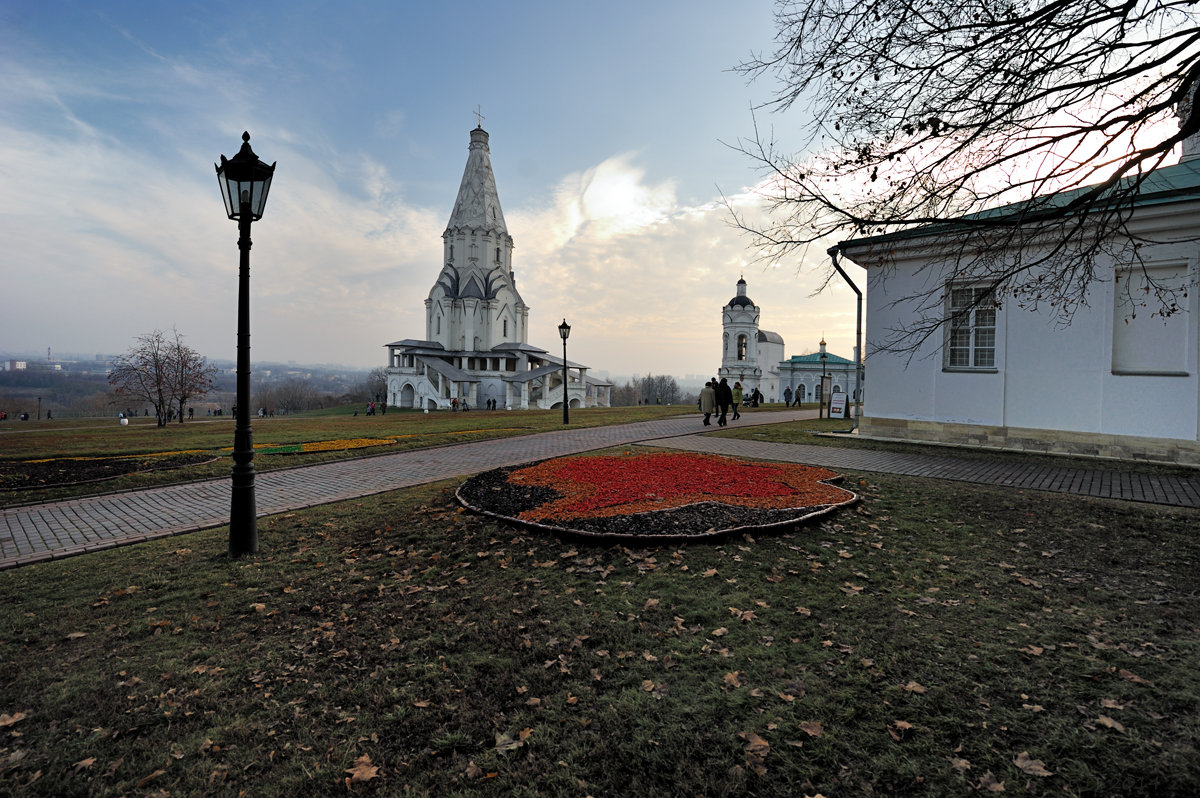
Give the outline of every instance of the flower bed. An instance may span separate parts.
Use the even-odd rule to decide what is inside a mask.
[[[289,454],[331,451],[337,451],[388,445],[396,443],[396,439],[381,439],[358,438],[354,439],[340,439],[293,444],[260,444],[255,446],[256,452],[264,454]]]
[[[828,469],[787,463],[772,463],[693,453],[657,452],[627,456],[584,456],[553,459],[525,466],[494,470],[472,477],[459,488],[456,496],[466,508],[521,524],[579,536],[619,540],[657,539],[692,539],[795,526],[857,501],[857,495],[830,483],[841,477]]]

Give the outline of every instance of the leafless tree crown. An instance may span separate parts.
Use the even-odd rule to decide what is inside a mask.
[[[1026,308],[1051,306],[1065,324],[1097,278],[1096,256],[1120,242],[1122,258],[1136,262],[1139,243],[1126,224],[1148,173],[1168,162],[1179,143],[1200,131],[1200,116],[1190,99],[1200,81],[1200,10],[1194,0],[1146,0],[1117,3],[1100,0],[957,0],[779,0],[775,49],[737,67],[748,78],[776,78],[778,88],[764,109],[807,108],[814,121],[788,152],[760,132],[736,145],[765,171],[764,193],[771,211],[764,224],[735,213],[735,224],[753,235],[755,247],[770,260],[801,254],[810,244],[878,235],[954,220],[957,271],[992,283],[997,299],[1009,297]],[[910,347],[934,331],[936,325],[896,339],[898,348]],[[1167,290],[1158,310],[1168,315],[1181,297]]]

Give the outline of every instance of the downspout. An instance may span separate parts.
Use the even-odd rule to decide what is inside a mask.
[[[827,254],[830,255],[833,267],[843,278],[856,294],[856,309],[857,313],[856,326],[856,342],[855,346],[856,360],[856,383],[857,391],[856,410],[852,427],[848,430],[839,432],[851,433],[858,429],[862,408],[862,400],[864,389],[862,334],[863,294],[842,268],[838,261],[839,246],[834,246],[827,250]]]

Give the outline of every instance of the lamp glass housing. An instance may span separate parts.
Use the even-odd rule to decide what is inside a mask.
[[[215,167],[228,219],[241,220],[243,201],[249,204],[250,221],[257,221],[262,217],[276,164],[267,165],[256,156],[249,145],[249,135],[247,131],[243,136],[243,147],[231,160],[222,155],[220,164]]]
[[[562,339],[565,341],[568,339],[571,329],[570,325],[564,319],[562,323],[558,326],[558,330]]]

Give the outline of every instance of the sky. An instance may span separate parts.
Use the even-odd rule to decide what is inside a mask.
[[[733,225],[722,196],[754,215],[752,188],[763,176],[733,145],[753,136],[755,124],[785,143],[807,121],[802,110],[751,113],[777,88],[768,78],[750,83],[731,68],[774,43],[771,1],[661,0],[461,2],[56,2],[7,0],[0,13],[0,352],[112,354],[126,351],[139,334],[176,327],[190,346],[212,359],[236,357],[237,225],[225,217],[212,164],[237,152],[245,129],[259,158],[278,165],[264,217],[253,225],[251,261],[251,359],[370,368],[386,365],[386,342],[424,337],[424,302],[440,271],[444,232],[465,166],[470,132],[482,112],[503,212],[515,242],[517,286],[530,310],[530,343],[556,353],[561,344],[556,327],[565,317],[572,326],[568,357],[610,376],[714,374],[720,364],[721,310],[744,275],[764,328],[784,336],[787,356],[811,353],[824,335],[830,352],[850,357],[855,343],[855,296],[840,280],[816,297],[829,263],[821,248],[806,262],[763,264]]]

